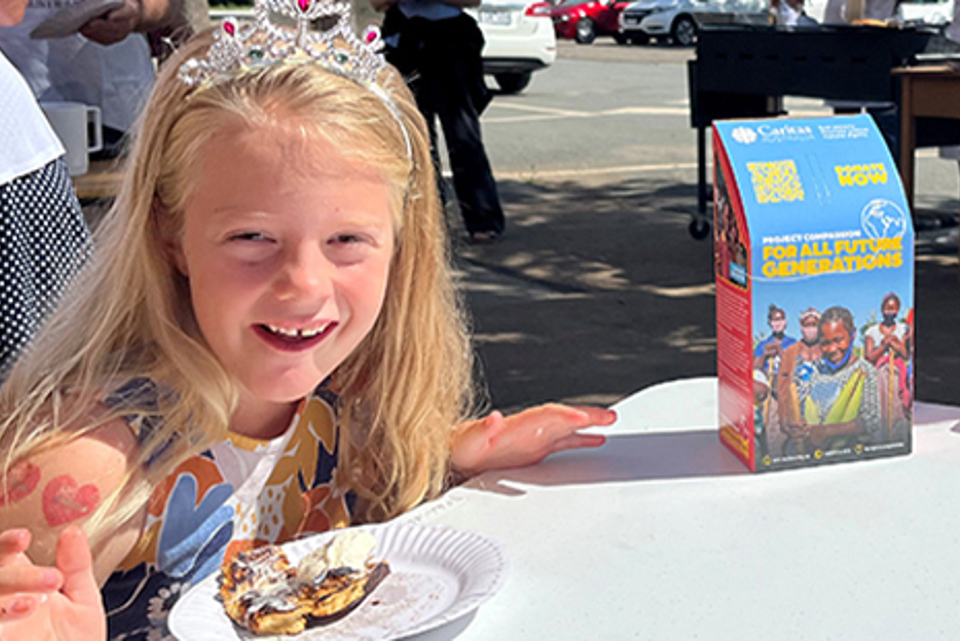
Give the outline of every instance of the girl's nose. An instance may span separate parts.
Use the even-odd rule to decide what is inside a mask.
[[[326,257],[321,249],[315,246],[303,246],[294,249],[286,256],[275,283],[275,289],[277,297],[282,300],[308,300],[321,299],[329,295],[332,290],[332,274],[333,266]]]

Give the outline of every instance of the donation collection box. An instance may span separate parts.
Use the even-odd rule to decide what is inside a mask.
[[[906,454],[910,452],[913,402],[914,292],[914,256],[911,218],[895,164],[879,131],[869,116],[714,122],[714,242],[716,281],[720,440],[755,472]]]

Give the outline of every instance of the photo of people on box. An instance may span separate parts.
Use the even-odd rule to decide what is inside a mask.
[[[853,449],[869,445],[909,442],[912,401],[912,309],[902,314],[900,297],[891,291],[883,297],[878,310],[863,310],[865,320],[858,329],[852,310],[840,305],[830,306],[822,312],[815,307],[807,307],[797,313],[801,332],[799,341],[787,334],[787,311],[771,302],[767,316],[770,333],[755,337],[754,359],[755,425],[761,455],[784,456]],[[768,392],[758,394],[758,386],[766,384]]]
[[[747,249],[742,240],[742,234],[735,210],[731,205],[729,195],[722,174],[718,174],[716,187],[717,199],[716,203],[717,211],[715,237],[715,270],[718,275],[743,288],[747,286],[746,270],[747,264]]]

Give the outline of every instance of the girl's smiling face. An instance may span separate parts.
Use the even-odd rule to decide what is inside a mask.
[[[374,326],[384,300],[394,243],[390,185],[381,174],[346,158],[329,142],[274,126],[255,129],[233,127],[220,131],[203,145],[196,186],[185,203],[181,233],[171,249],[177,267],[189,280],[193,310],[201,332],[224,368],[241,387],[241,402],[291,403],[305,396],[340,365]]]
[[[898,313],[900,309],[900,305],[897,299],[890,297],[883,303],[881,311],[882,315],[891,315],[895,318]]]
[[[851,339],[851,334],[840,320],[823,323],[820,327],[820,344],[823,357],[835,365],[841,363],[850,345]]]

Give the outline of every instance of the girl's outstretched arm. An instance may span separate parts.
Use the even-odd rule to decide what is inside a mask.
[[[598,447],[606,441],[604,435],[580,433],[583,428],[611,425],[617,418],[613,410],[588,406],[569,406],[551,403],[531,408],[508,417],[496,410],[484,418],[468,422],[456,427],[451,444],[451,463],[456,470],[471,475],[492,469],[515,467],[533,464],[558,451],[584,447]]]
[[[35,566],[25,554],[31,538],[29,530],[21,529],[8,530],[0,534],[0,638],[4,641],[103,641],[106,637],[106,621],[99,588],[93,574],[93,563],[89,545],[81,529],[74,525],[63,530],[57,543],[56,568]]]

